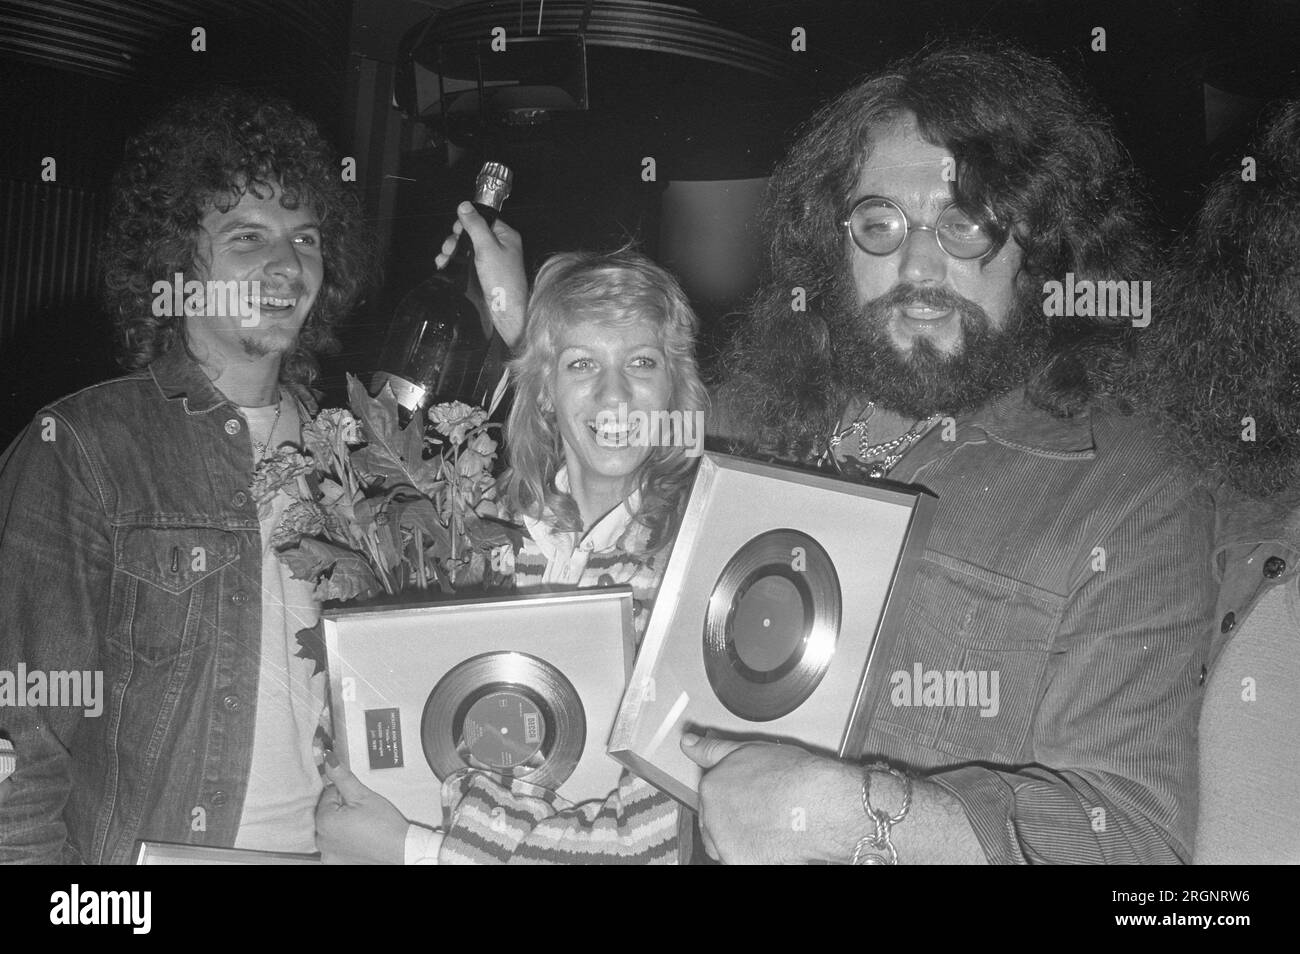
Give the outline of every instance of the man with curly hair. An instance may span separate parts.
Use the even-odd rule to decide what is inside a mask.
[[[1300,100],[1272,110],[1264,133],[1250,151],[1255,174],[1244,176],[1241,166],[1224,173],[1212,187],[1192,231],[1179,245],[1161,293],[1158,315],[1118,388],[1132,404],[1152,408],[1171,437],[1170,450],[1194,469],[1216,496],[1216,539],[1212,568],[1223,584],[1210,628],[1214,648],[1200,727],[1200,802],[1195,859],[1198,864],[1294,864],[1300,862],[1300,533],[1300,268]]]
[[[101,259],[127,376],[94,386],[45,406],[0,460],[0,672],[19,675],[12,698],[0,700],[0,728],[13,742],[19,763],[0,806],[0,861],[123,863],[139,839],[312,853],[314,805],[322,787],[312,746],[324,700],[324,674],[299,652],[295,633],[314,624],[319,608],[307,583],[293,579],[271,552],[269,538],[286,502],[258,503],[248,491],[257,462],[284,441],[298,442],[319,353],[335,345],[334,328],[353,305],[370,261],[358,202],[341,181],[341,166],[314,125],[284,102],[221,89],[181,101],[130,142],[119,174]]]
[[[1094,393],[1097,370],[1112,361],[1126,326],[1145,324],[1147,308],[1097,307],[1098,298],[1072,297],[1069,320],[1050,316],[1049,282],[1080,289],[1149,279],[1143,208],[1133,169],[1109,126],[1052,64],[1019,50],[978,44],[934,46],[855,86],[817,115],[770,182],[771,273],[731,354],[719,403],[733,433],[754,437],[760,451],[925,486],[938,496],[937,512],[899,632],[877,665],[889,676],[872,709],[862,765],[814,755],[794,745],[743,744],[688,735],[682,746],[706,770],[700,787],[702,833],[709,852],[727,862],[821,860],[866,863],[1180,862],[1189,858],[1195,818],[1195,723],[1208,649],[1205,630],[1216,588],[1208,573],[1209,507],[1183,474],[1151,452],[1156,438],[1148,422],[1109,411]]]

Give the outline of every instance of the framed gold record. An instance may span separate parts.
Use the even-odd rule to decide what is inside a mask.
[[[622,766],[607,754],[604,746],[631,670],[633,646],[631,587],[616,587],[434,603],[327,610],[323,618],[330,682],[335,748],[361,781],[393,802],[408,819],[432,825],[441,823],[441,786],[450,774],[467,769],[479,769],[545,786],[574,801],[604,796],[616,786]]]
[[[887,657],[928,532],[936,500],[925,490],[885,481],[860,482],[708,452],[703,455],[646,635],[609,741],[609,752],[639,775],[694,808],[700,771],[679,749],[684,730],[713,730],[731,738],[785,738],[830,755],[856,758],[866,734],[866,713],[887,679],[872,663]]]
[[[810,536],[788,528],[766,531],[743,545],[722,570],[707,603],[703,637],[704,668],[715,697],[732,713],[751,722],[768,722],[790,713],[812,694],[826,672],[834,655],[841,622],[841,594],[835,569],[824,549]],[[791,553],[801,553],[800,561],[792,560]]]

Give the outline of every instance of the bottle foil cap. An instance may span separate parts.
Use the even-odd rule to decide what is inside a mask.
[[[503,164],[488,161],[481,169],[476,179],[474,202],[491,207],[499,211],[511,192],[513,177],[511,170]]]

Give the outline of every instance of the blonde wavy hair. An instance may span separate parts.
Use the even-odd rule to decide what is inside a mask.
[[[563,444],[554,409],[553,392],[561,329],[590,320],[621,328],[644,320],[656,328],[672,390],[669,411],[704,412],[709,400],[697,368],[694,351],[698,321],[678,281],[669,273],[642,254],[626,248],[607,253],[568,252],[550,257],[539,271],[527,310],[527,322],[522,352],[510,365],[515,394],[506,426],[506,452],[512,471],[506,486],[506,501],[514,511],[540,520],[548,511],[559,529],[582,531],[582,521],[574,498],[556,488],[554,479],[565,462]],[[647,555],[664,547],[675,537],[682,499],[693,477],[696,459],[687,455],[685,446],[653,446],[635,476],[641,503],[621,546]],[[643,533],[630,533],[639,525]]]

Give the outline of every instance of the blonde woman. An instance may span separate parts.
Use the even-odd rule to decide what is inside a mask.
[[[642,638],[701,447],[706,394],[694,362],[695,317],[677,281],[644,256],[626,250],[607,254],[566,253],[551,258],[540,271],[529,304],[521,354],[511,365],[515,399],[506,427],[506,446],[513,472],[504,496],[515,517],[529,532],[515,559],[516,587],[522,593],[546,587],[630,585],[634,591],[636,636]],[[674,800],[627,772],[607,798],[573,805],[537,785],[474,770],[446,786],[443,795],[451,823],[444,832],[409,825],[391,804],[360,784],[344,766],[329,766],[331,782],[318,808],[318,842],[326,861],[416,863],[676,863],[688,857],[690,821]]]

